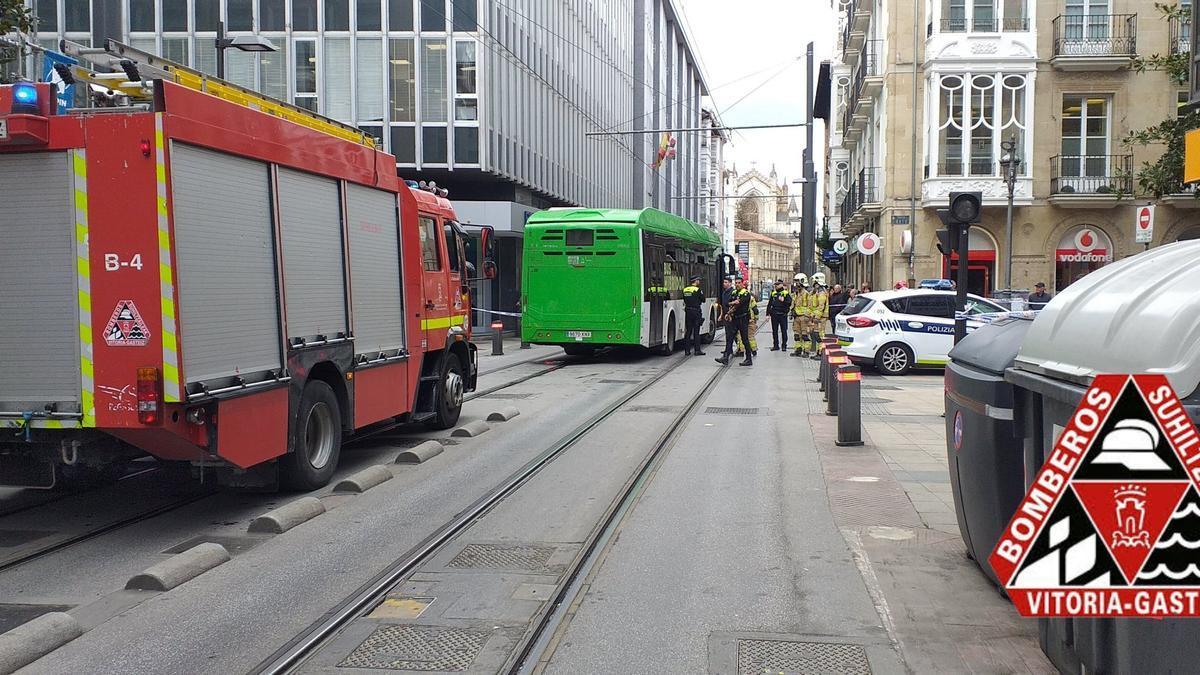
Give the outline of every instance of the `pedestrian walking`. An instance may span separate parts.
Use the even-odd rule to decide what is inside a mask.
[[[777,281],[768,302],[767,312],[772,324],[772,330],[773,344],[772,351],[780,351],[782,342],[782,351],[788,351],[787,320],[793,304],[793,296],[782,281]]]
[[[1036,310],[1041,310],[1053,298],[1046,290],[1046,285],[1042,282],[1038,282],[1035,286],[1035,292],[1029,295],[1027,301],[1031,309]]]
[[[714,360],[723,365],[727,365],[733,353],[735,345],[739,338],[743,339],[745,344],[749,344],[750,299],[750,293],[743,288],[735,288],[733,278],[726,278],[723,282],[722,303],[726,325],[726,344],[723,356]],[[739,365],[746,366],[752,366],[752,353],[746,353],[745,358]]]
[[[836,331],[836,318],[847,305],[851,296],[846,292],[841,284],[835,284],[829,297],[829,317],[831,326],[831,330]]]
[[[706,299],[700,285],[701,277],[697,275],[692,277],[688,286],[683,289],[685,312],[685,326],[684,349],[685,356],[693,354],[698,356],[705,355],[701,350],[700,330],[703,324],[703,304]]]

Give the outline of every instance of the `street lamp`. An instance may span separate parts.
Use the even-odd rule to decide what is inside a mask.
[[[1007,188],[1007,213],[1006,224],[1007,238],[1006,261],[1006,281],[1007,289],[1011,291],[1013,286],[1012,271],[1013,247],[1013,207],[1015,186],[1021,160],[1015,153],[1017,145],[1015,136],[1011,136],[1009,140],[1001,142],[1001,148],[1004,153],[999,161],[1002,171],[1002,178]]]
[[[224,51],[228,48],[234,48],[247,52],[274,52],[278,49],[266,38],[256,35],[248,35],[225,38],[224,22],[218,22],[217,36],[215,42],[217,58],[217,79],[225,79],[225,62]]]

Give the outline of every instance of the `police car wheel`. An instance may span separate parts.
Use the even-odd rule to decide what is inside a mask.
[[[912,367],[914,358],[911,350],[906,345],[899,343],[888,343],[879,349],[875,358],[876,369],[885,375],[902,375],[908,372]]]

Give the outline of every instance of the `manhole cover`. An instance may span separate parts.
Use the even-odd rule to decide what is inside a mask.
[[[705,408],[705,413],[719,415],[736,415],[751,416],[755,415],[766,414],[768,410],[767,408],[726,407],[710,407]]]
[[[475,568],[521,570],[540,572],[554,572],[548,564],[556,549],[552,547],[531,545],[509,545],[469,544],[446,565],[451,568]]]
[[[630,412],[663,413],[677,413],[681,412],[682,408],[681,406],[667,406],[645,405],[633,405],[625,408],[624,410]]]
[[[340,663],[338,667],[428,672],[439,671],[464,671],[469,668],[482,649],[490,634],[486,631],[432,626],[391,625],[378,628]]]
[[[479,398],[482,398],[512,400],[520,400],[533,398],[539,394],[537,393],[489,393]]]
[[[54,531],[34,530],[0,530],[0,548],[11,548],[20,546],[30,542],[56,534]]]
[[[864,647],[859,645],[842,643],[809,642],[753,639],[755,640],[738,640],[738,674],[743,675],[769,673],[812,673],[867,674],[871,672]]]
[[[232,555],[241,554],[258,544],[265,539],[258,537],[236,536],[223,536],[201,535],[185,541],[163,551],[164,554],[174,554],[181,553],[203,543],[213,543],[220,544]]]
[[[597,382],[603,384],[637,384],[641,383],[641,380],[615,379],[602,379]]]

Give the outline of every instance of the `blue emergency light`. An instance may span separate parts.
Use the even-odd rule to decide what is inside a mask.
[[[12,114],[29,114],[36,115],[41,113],[38,102],[38,91],[36,85],[29,83],[19,83],[12,86]]]

